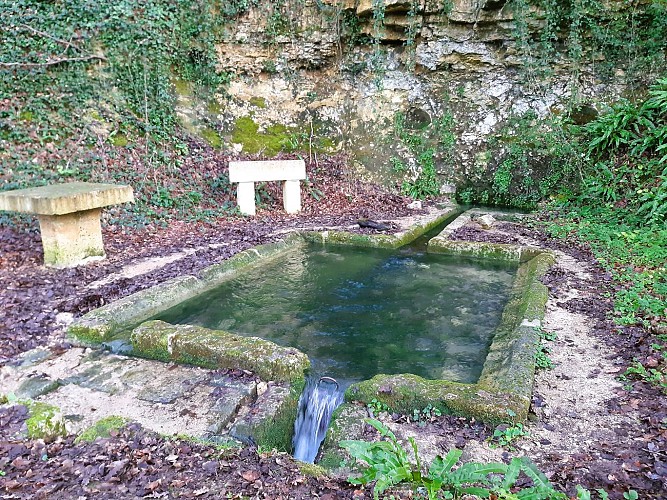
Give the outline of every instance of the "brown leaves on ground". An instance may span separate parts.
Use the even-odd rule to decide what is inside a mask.
[[[354,488],[343,481],[319,480],[303,475],[290,457],[284,454],[260,455],[253,449],[219,451],[215,448],[176,439],[165,439],[134,424],[123,429],[115,436],[90,443],[74,444],[73,437],[47,444],[41,441],[23,441],[15,437],[27,416],[24,406],[0,407],[0,421],[4,424],[0,429],[0,469],[6,473],[1,482],[1,491],[11,498],[55,499],[74,498],[116,499],[121,498],[222,498],[311,499],[327,494],[334,498],[354,498]]]

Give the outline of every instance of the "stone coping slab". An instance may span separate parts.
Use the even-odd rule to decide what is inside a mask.
[[[256,337],[248,337],[227,332],[190,325],[174,325],[158,320],[144,322],[132,332],[130,338],[132,346],[131,354],[146,358],[217,369],[242,369],[252,371],[264,380],[291,382],[302,380],[306,371],[310,368],[310,361],[306,355],[294,348],[279,346],[272,342]]]
[[[304,160],[268,160],[266,161],[233,161],[229,162],[229,174],[230,182],[234,183],[251,182],[286,181],[289,180],[301,180],[306,178],[306,170]]]
[[[19,212],[38,215],[63,215],[75,212],[80,212],[122,203],[134,201],[132,188],[126,185],[80,182],[57,184],[38,187],[0,192],[0,210]]]
[[[452,206],[417,220],[412,226],[394,234],[361,234],[338,231],[306,232],[302,233],[304,238],[310,242],[324,244],[365,247],[395,249],[410,243],[424,234],[451,219],[455,219],[463,210],[457,206]]]

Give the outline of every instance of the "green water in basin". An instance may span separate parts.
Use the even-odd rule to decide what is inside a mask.
[[[410,373],[431,379],[443,379],[474,383],[479,378],[495,329],[499,323],[516,271],[516,265],[487,261],[472,261],[459,258],[423,253],[335,247],[310,246],[296,249],[280,259],[243,271],[241,275],[222,284],[217,288],[170,309],[156,318],[175,324],[192,324],[270,340],[280,345],[295,347],[309,355],[315,373],[352,381],[367,379],[377,374]]]

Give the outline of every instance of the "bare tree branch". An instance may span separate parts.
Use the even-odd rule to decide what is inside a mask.
[[[81,52],[82,52],[82,49],[71,41],[67,41],[56,37],[50,34],[36,29],[28,25],[22,23],[18,23],[17,26],[18,26],[33,33],[50,39],[66,47],[66,49],[72,47]]]
[[[38,63],[8,62],[10,63],[0,62],[0,68],[23,68],[27,69],[32,68],[47,67],[65,63],[78,62],[97,60],[105,61],[107,60],[104,56],[94,55],[89,55],[80,57],[55,59]]]

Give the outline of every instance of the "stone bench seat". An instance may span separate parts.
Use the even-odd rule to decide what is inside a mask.
[[[39,222],[44,254],[44,262],[46,266],[58,268],[73,267],[90,261],[105,258],[102,236],[100,217],[102,207],[134,201],[133,191],[131,186],[81,182],[74,182],[31,188],[0,192],[0,210],[18,212],[36,215]]]
[[[283,181],[283,200],[284,208],[287,213],[298,213],[301,209],[300,180],[306,178],[305,162],[301,160],[274,160],[270,161],[234,161],[229,163],[229,177],[231,183],[238,183],[237,194],[237,202],[241,213],[248,215],[255,215],[256,211],[255,204],[255,182]]]

